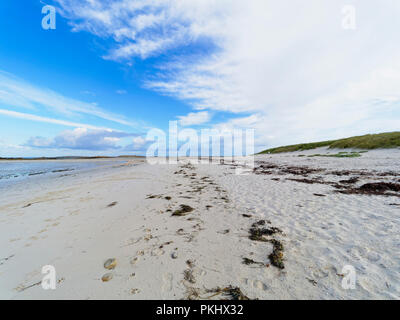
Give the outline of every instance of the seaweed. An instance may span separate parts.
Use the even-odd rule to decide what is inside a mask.
[[[157,198],[158,199],[162,197],[161,195],[155,195],[149,194],[151,195],[148,195],[146,199],[156,199]]]
[[[193,272],[191,269],[186,269],[184,272],[184,279],[189,282],[193,284],[197,282],[196,281],[194,277]]]
[[[275,239],[272,239],[267,241],[273,244],[273,251],[268,257],[270,260],[272,265],[280,269],[284,269],[285,267],[283,261],[283,252],[284,248],[281,242]]]
[[[264,220],[260,220],[252,225],[249,231],[250,235],[249,234],[249,239],[255,241],[260,241],[264,242],[268,241],[263,237],[266,236],[270,236],[277,233],[282,233],[282,230],[276,227],[266,228],[261,228],[259,227],[265,225],[266,221]]]
[[[189,258],[186,262],[186,263],[189,268],[193,268],[194,264],[195,263],[191,260]]]
[[[347,180],[342,180],[338,181],[341,183],[348,184],[353,184],[359,181],[359,178],[357,177],[353,177]]]
[[[252,264],[258,265],[263,267],[268,265],[265,265],[267,264],[261,262],[257,262],[251,259],[244,257],[242,261],[243,264],[248,265],[254,265]]]
[[[119,202],[114,201],[116,202],[113,202],[106,206],[109,208],[114,206]]]
[[[336,191],[345,194],[351,194],[372,195],[395,196],[400,197],[400,184],[383,182],[378,182],[374,183],[368,183],[364,184],[358,188],[348,188],[344,190],[342,190]],[[393,192],[388,192],[388,191],[392,191]],[[395,192],[397,193],[392,193]]]
[[[225,296],[231,300],[250,300],[247,296],[243,294],[243,293],[239,287],[234,287],[231,285],[224,288],[216,287],[218,288],[207,290],[208,293],[213,293],[215,294],[208,298],[221,294]]]
[[[253,223],[249,231],[249,239],[253,241],[268,242],[273,245],[273,251],[268,257],[272,265],[280,269],[284,269],[283,257],[283,253],[284,249],[283,244],[279,241],[275,239],[267,239],[263,236],[270,236],[276,234],[283,234],[282,230],[276,227],[266,228],[260,226],[265,226],[266,220],[260,220],[260,221]],[[247,262],[247,263],[251,264],[253,260],[245,258],[247,260],[243,260],[243,263]]]
[[[180,205],[180,209],[174,211],[172,215],[173,216],[184,216],[193,211],[194,209],[191,207],[187,205]]]

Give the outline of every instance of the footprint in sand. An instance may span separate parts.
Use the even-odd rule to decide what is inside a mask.
[[[246,285],[248,285],[254,288],[265,291],[268,289],[267,285],[262,282],[263,281],[257,280],[251,280],[246,278],[242,278],[244,279],[239,280]]]
[[[267,289],[267,285],[266,285],[262,282],[259,280],[254,280],[252,286],[253,284],[253,287],[258,289],[261,290],[266,291]]]
[[[172,285],[173,275],[170,273],[165,273],[163,276],[163,282],[162,291],[171,291],[172,289]]]

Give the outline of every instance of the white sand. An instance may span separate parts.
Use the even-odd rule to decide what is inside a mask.
[[[399,299],[400,293],[400,207],[388,205],[400,202],[400,197],[335,193],[333,186],[322,184],[306,184],[286,179],[305,177],[278,172],[268,175],[235,175],[235,169],[228,165],[200,165],[193,168],[180,165],[151,165],[135,160],[125,166],[117,165],[35,183],[19,184],[0,195],[0,299],[171,299],[204,298],[211,296],[206,290],[217,287],[238,286],[248,298],[269,299]],[[326,168],[330,170],[361,169],[384,171],[399,171],[400,150],[371,151],[358,158],[320,158],[298,157],[298,154],[313,154],[327,151],[313,150],[299,153],[257,156],[257,160],[275,164]],[[271,243],[253,241],[248,238],[250,225],[261,219],[269,220],[272,226],[280,228],[284,233],[270,236],[283,244],[285,269],[281,270],[273,266],[244,265],[241,261],[245,257],[270,265],[268,257],[273,247]],[[42,278],[41,269],[45,265],[52,265],[57,269],[57,290],[43,290],[40,284]],[[342,289],[342,268],[346,265],[354,266],[357,273],[356,290]],[[108,272],[102,265],[109,258],[118,259],[110,282],[102,282],[101,277]],[[196,209],[183,217],[172,217],[168,210],[177,210],[182,203]],[[325,181],[336,181],[349,178],[316,173],[307,176],[307,180],[321,175]],[[379,177],[379,181],[400,181],[398,177]],[[358,186],[376,178],[368,177],[355,184]],[[148,194],[161,196],[148,199]],[[241,214],[250,214],[250,219]],[[223,298],[217,294],[214,299]],[[322,197],[313,194],[327,195]]]

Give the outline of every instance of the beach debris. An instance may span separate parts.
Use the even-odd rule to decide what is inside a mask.
[[[348,184],[353,184],[359,181],[359,178],[357,177],[353,177],[347,180],[342,180],[338,181],[341,183]]]
[[[10,256],[3,258],[0,259],[0,266],[2,265],[7,261],[14,257],[16,255],[10,255]]]
[[[309,282],[315,286],[318,284],[317,281],[314,280],[309,278],[306,278]]]
[[[260,221],[253,223],[249,231],[249,239],[253,241],[268,242],[273,245],[273,251],[268,257],[272,265],[280,269],[284,269],[283,256],[283,250],[284,252],[283,244],[279,241],[275,239],[268,239],[264,236],[271,236],[275,234],[283,234],[282,230],[276,227],[267,228],[263,227],[266,223],[265,219]],[[251,263],[251,258],[245,261]]]
[[[103,282],[107,282],[111,280],[113,278],[113,274],[111,273],[107,273],[103,275],[101,279]]]
[[[140,293],[140,289],[134,288],[130,290],[130,294],[134,295],[135,294]]]
[[[183,299],[188,300],[194,300],[203,299],[200,296],[200,289],[186,286],[186,297]]]
[[[368,183],[364,184],[357,188],[347,188],[343,190],[337,190],[337,192],[345,194],[351,194],[372,195],[395,196],[400,197],[400,184],[396,183],[386,182],[377,182],[373,183]]]
[[[28,204],[22,207],[22,208],[26,208],[31,206],[32,204],[33,203],[28,203]]]
[[[117,260],[115,258],[111,258],[107,260],[106,261],[104,264],[104,268],[110,270],[114,269],[115,268],[117,264]]]
[[[41,282],[43,281],[38,281],[40,282],[37,282],[33,284],[27,286],[21,285],[14,289],[17,290],[19,292],[21,292],[33,287],[40,285],[41,285]]]
[[[146,235],[142,238],[146,241],[149,241],[154,237],[150,234]]]
[[[133,265],[135,265],[140,259],[138,255],[137,257],[135,257],[130,260],[130,264]]]
[[[300,179],[296,178],[289,178],[286,180],[298,182],[300,183],[311,184],[329,184],[329,183],[322,181],[318,179],[308,179],[304,178]]]
[[[234,287],[231,285],[224,288],[216,287],[218,288],[211,289],[207,289],[206,292],[209,293],[214,293],[213,295],[207,298],[208,299],[220,294],[226,297],[230,300],[250,300],[247,296],[243,294],[243,293],[239,287]]]
[[[186,262],[186,263],[189,268],[193,268],[194,266],[194,262],[192,260],[188,259]]]
[[[196,281],[195,278],[193,274],[193,270],[191,269],[186,269],[184,272],[184,279],[189,282],[193,284],[197,282]]]
[[[280,269],[284,269],[283,256],[283,250],[284,250],[283,246],[281,242],[275,239],[272,239],[267,241],[273,244],[273,251],[268,257],[270,260],[272,265]]]
[[[60,284],[65,281],[65,278],[63,277],[57,280],[58,285],[59,284]]]
[[[320,197],[325,197],[327,196],[323,194],[319,194],[315,193],[312,195]]]
[[[114,206],[119,202],[114,201],[116,202],[113,202],[106,206],[109,208]]]
[[[265,236],[269,236],[273,235],[277,233],[283,233],[281,232],[283,231],[276,227],[266,228],[259,227],[265,225],[266,221],[264,220],[260,220],[260,221],[253,223],[249,231],[250,235],[249,236],[249,240],[266,242],[269,241],[263,237]]]
[[[243,264],[248,265],[254,265],[252,264],[258,265],[264,267],[269,265],[266,264],[261,262],[257,262],[251,259],[244,257],[242,261]]]
[[[166,196],[164,199],[168,200],[168,201],[172,199],[170,196]]]
[[[193,211],[194,209],[191,207],[187,205],[182,204],[181,206],[180,204],[180,209],[174,211],[172,215],[173,216],[184,216]]]
[[[178,258],[178,254],[175,250],[171,255],[172,260],[173,259],[177,259]]]
[[[146,199],[157,199],[155,198],[159,199],[162,198],[162,195],[156,195],[150,194],[149,196],[148,194]]]
[[[159,246],[160,250],[161,249],[165,246],[169,245],[173,243],[173,241],[169,241],[167,242],[166,242]]]
[[[252,216],[253,215],[246,214],[242,214],[243,217],[247,218],[251,218]]]

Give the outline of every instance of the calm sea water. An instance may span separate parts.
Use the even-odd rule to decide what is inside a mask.
[[[0,186],[6,185],[9,183],[40,176],[59,175],[75,173],[78,171],[97,167],[106,164],[102,161],[62,161],[0,161]]]

